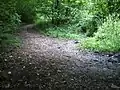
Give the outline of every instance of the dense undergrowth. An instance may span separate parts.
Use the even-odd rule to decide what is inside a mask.
[[[82,41],[84,42],[82,46],[86,48],[90,48],[91,50],[108,52],[108,51],[113,52],[115,52],[120,51],[120,42],[119,44],[120,40],[120,21],[117,16],[109,15],[111,16],[108,16],[103,24],[98,28],[98,32],[95,33],[94,37],[88,38],[89,39]]]
[[[19,27],[20,23],[36,23],[38,27],[39,25],[39,30],[43,32],[46,36],[47,35],[54,37],[63,38],[82,40],[80,47],[85,48],[96,51],[110,51],[114,52],[120,50],[119,40],[120,40],[119,36],[120,26],[119,27],[120,19],[119,21],[120,15],[120,4],[119,6],[120,1],[118,0],[67,0],[18,0],[20,1],[12,0],[1,0],[0,3],[0,31],[0,47],[12,45],[18,45],[18,41],[19,41],[14,35],[14,33],[18,30],[17,28]]]
[[[80,33],[78,25],[77,24],[73,24],[72,26],[72,24],[68,24],[56,26],[52,24],[48,23],[45,24],[45,25],[42,23],[38,23],[37,26],[37,30],[41,33],[47,36],[53,37],[56,38],[64,38],[69,39],[80,40],[86,37],[84,34],[85,33],[80,32],[82,33]],[[78,27],[78,29],[76,28]]]
[[[16,1],[14,0],[1,0],[0,3],[0,48],[6,48],[9,46],[13,45],[17,46],[15,45],[18,45],[18,40],[14,35],[20,22],[20,18],[18,14],[16,13],[15,4],[16,6]],[[1,52],[1,49],[0,50]]]

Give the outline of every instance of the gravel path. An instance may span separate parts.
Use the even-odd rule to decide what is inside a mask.
[[[35,31],[33,29],[30,24],[26,26],[21,29],[22,30],[20,36],[23,42],[22,44],[22,48],[19,49],[13,52],[5,54],[0,54],[0,67],[1,65],[0,72],[0,86],[1,90],[9,89],[12,90],[70,90],[68,89],[75,90],[112,90],[110,89],[120,90],[120,55],[119,53],[115,54],[102,54],[85,51],[77,49],[77,45],[75,40],[65,40],[54,38],[49,37],[39,34]]]

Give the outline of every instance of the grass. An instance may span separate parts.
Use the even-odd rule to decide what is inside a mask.
[[[75,25],[62,25],[60,26],[56,27],[58,26],[53,26],[46,28],[42,28],[45,30],[39,30],[39,31],[48,36],[56,38],[61,38],[72,39],[79,40],[85,37],[85,35],[81,34],[83,33],[78,32],[78,30]],[[42,25],[42,27],[43,27],[43,26]]]

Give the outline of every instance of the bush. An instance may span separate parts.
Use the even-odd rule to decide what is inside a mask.
[[[36,15],[36,13],[37,1],[35,0],[19,0],[18,2],[17,0],[16,7],[17,12],[21,17],[21,21],[25,23],[33,23]]]
[[[104,23],[98,28],[98,32],[94,34],[96,35],[95,36],[84,41],[83,41],[82,45],[84,48],[88,48],[92,50],[99,51],[106,51],[104,52],[109,51],[107,52],[111,51],[113,52],[120,51],[120,42],[119,44],[120,40],[120,20],[117,18],[115,18],[115,15],[109,15]]]
[[[0,17],[0,47],[5,47],[7,44],[7,46],[13,44],[11,45],[15,44],[16,40],[16,39],[13,35],[13,34],[16,30],[18,25],[19,25],[20,21],[20,17],[19,16],[16,12],[15,5],[16,5],[16,1],[14,0],[3,0],[1,1],[0,2],[0,13],[1,11],[0,15],[1,19]]]
[[[71,21],[72,24],[76,23],[77,25],[76,29],[77,28],[80,34],[80,32],[86,33],[86,36],[93,36],[93,33],[97,31],[98,27],[98,24],[99,26],[102,22],[100,18],[97,14],[95,15],[89,12],[89,10],[75,10],[77,11],[73,10],[74,15],[75,14],[73,18],[72,19],[72,23]]]

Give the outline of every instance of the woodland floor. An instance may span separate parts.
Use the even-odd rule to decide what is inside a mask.
[[[0,55],[0,86],[1,90],[7,90],[5,89],[12,90],[70,90],[68,89],[75,90],[120,90],[120,55],[119,53],[115,54],[108,54],[96,53],[80,50],[76,48],[77,45],[74,40],[57,39],[57,38],[48,37],[38,33],[29,26],[31,25],[28,25],[21,28],[21,31],[19,35],[22,40],[22,46],[21,48],[7,53],[8,54],[2,53]]]

